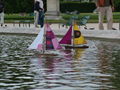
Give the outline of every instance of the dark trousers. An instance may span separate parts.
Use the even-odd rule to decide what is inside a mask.
[[[38,25],[39,24],[42,28],[44,25],[44,11],[39,11]]]

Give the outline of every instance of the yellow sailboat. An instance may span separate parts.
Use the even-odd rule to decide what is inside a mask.
[[[77,24],[72,25],[74,26],[71,25],[68,31],[65,35],[61,40],[59,43],[61,44],[66,48],[88,48],[89,46],[88,47],[87,42],[84,37],[81,33],[79,28]]]

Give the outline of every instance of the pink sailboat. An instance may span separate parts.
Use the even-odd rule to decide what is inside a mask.
[[[55,35],[49,25],[50,24],[45,24],[45,29],[44,27],[42,28],[41,29],[37,36],[30,46],[29,47],[28,49],[30,50],[33,49],[38,51],[42,51],[45,52],[47,50],[57,50],[62,49],[62,48],[57,39]]]

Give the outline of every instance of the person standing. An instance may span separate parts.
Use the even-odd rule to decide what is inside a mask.
[[[4,4],[3,0],[0,0],[0,23],[2,27],[4,23]]]
[[[42,28],[44,24],[44,14],[43,1],[41,0],[35,0],[34,9],[35,19],[34,17],[35,23],[34,21],[35,27],[38,27],[39,24]]]
[[[99,15],[99,28],[100,30],[104,30],[103,22],[104,18],[104,16],[106,16],[107,22],[107,28],[108,30],[112,30],[113,22],[113,17],[112,12],[114,9],[114,5],[113,0],[95,0],[95,2]]]

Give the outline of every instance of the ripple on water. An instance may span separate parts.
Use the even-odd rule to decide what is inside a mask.
[[[63,89],[68,90],[81,90],[79,89],[86,90],[107,89],[111,90],[115,88],[119,88],[120,87],[115,84],[119,77],[115,76],[114,73],[118,75],[120,75],[118,69],[119,65],[116,64],[119,63],[119,57],[120,47],[118,42],[113,42],[115,43],[111,44],[112,42],[107,41],[93,40],[88,40],[90,47],[91,48],[85,49],[66,50],[56,51],[51,52],[57,54],[57,56],[42,56],[31,51],[28,51],[27,48],[31,43],[34,39],[36,37],[28,36],[15,36],[7,35],[9,36],[1,35],[0,36],[0,67],[1,65],[0,72],[0,88],[4,90],[10,89],[11,90],[22,90],[26,89],[35,90],[59,90]]]

